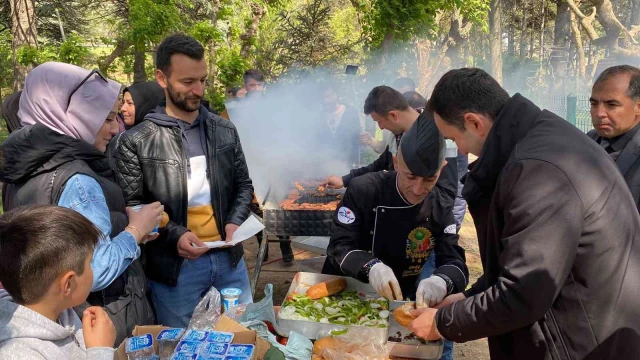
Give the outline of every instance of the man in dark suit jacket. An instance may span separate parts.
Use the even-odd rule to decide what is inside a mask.
[[[589,131],[588,136],[600,144],[616,163],[622,174],[632,194],[636,206],[640,209],[640,87],[640,69],[628,65],[612,66],[601,73],[594,83],[590,100],[591,104],[591,114],[594,130]]]

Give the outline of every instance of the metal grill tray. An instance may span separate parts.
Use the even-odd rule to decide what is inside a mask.
[[[264,233],[271,236],[330,236],[331,224],[335,211],[331,210],[326,211],[320,210],[293,210],[271,209],[264,209],[263,216],[265,228]]]

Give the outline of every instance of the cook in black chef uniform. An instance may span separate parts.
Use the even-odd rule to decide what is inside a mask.
[[[353,179],[346,191],[333,220],[331,236],[323,269],[324,274],[346,275],[371,284],[379,294],[391,300],[417,299],[417,306],[433,306],[442,301],[447,295],[463,291],[468,283],[468,270],[465,264],[464,250],[458,244],[452,202],[445,199],[448,195],[436,184],[441,170],[445,165],[445,140],[438,130],[433,120],[428,117],[420,117],[402,138],[397,157],[394,161],[396,171],[370,173]],[[436,268],[432,275],[416,284],[424,264],[432,251],[435,251]]]

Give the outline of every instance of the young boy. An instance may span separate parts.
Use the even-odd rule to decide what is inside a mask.
[[[0,216],[0,281],[5,289],[0,291],[0,359],[63,359],[112,360],[114,356],[115,327],[101,307],[89,307],[83,314],[82,323],[71,307],[84,303],[92,287],[93,275],[90,265],[94,249],[100,237],[99,231],[91,222],[75,211],[60,207],[46,205],[19,208]]]

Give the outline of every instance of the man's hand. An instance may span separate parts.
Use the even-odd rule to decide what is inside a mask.
[[[373,138],[370,133],[366,132],[362,132],[360,135],[360,140],[362,144],[367,145],[371,145]]]
[[[416,295],[416,308],[428,307],[432,307],[443,301],[443,300],[447,294],[447,285],[444,279],[438,276],[434,275],[426,279],[423,279],[419,284]]]
[[[229,242],[232,241],[233,235],[235,232],[239,227],[238,225],[231,223],[229,223],[225,225],[225,227],[226,237],[225,242]]]
[[[372,286],[377,292],[377,293],[386,298],[390,301],[397,300],[401,301],[403,298],[401,290],[397,279],[391,268],[381,262],[372,266],[369,272],[369,281]]]
[[[196,259],[209,250],[209,249],[194,233],[190,232],[185,232],[180,238],[178,242],[177,247],[178,255],[184,258],[191,260]],[[192,246],[195,245],[196,247]]]
[[[436,327],[435,316],[438,310],[431,308],[425,308],[417,309],[411,311],[412,315],[417,317],[408,327],[409,330],[416,334],[417,336],[426,340],[432,340],[430,341],[441,339],[442,337]]]
[[[327,187],[333,189],[340,189],[344,187],[344,185],[341,177],[335,176],[334,174],[323,180],[323,184],[326,184]]]
[[[466,298],[463,293],[456,293],[458,294],[453,294],[448,296],[440,303],[434,306],[434,308],[439,309],[450,305],[454,303],[465,299]]]
[[[82,320],[83,328],[82,330],[86,348],[101,348],[99,347],[113,348],[116,338],[116,330],[111,320],[106,313],[101,307],[94,306],[88,308],[84,311]]]

